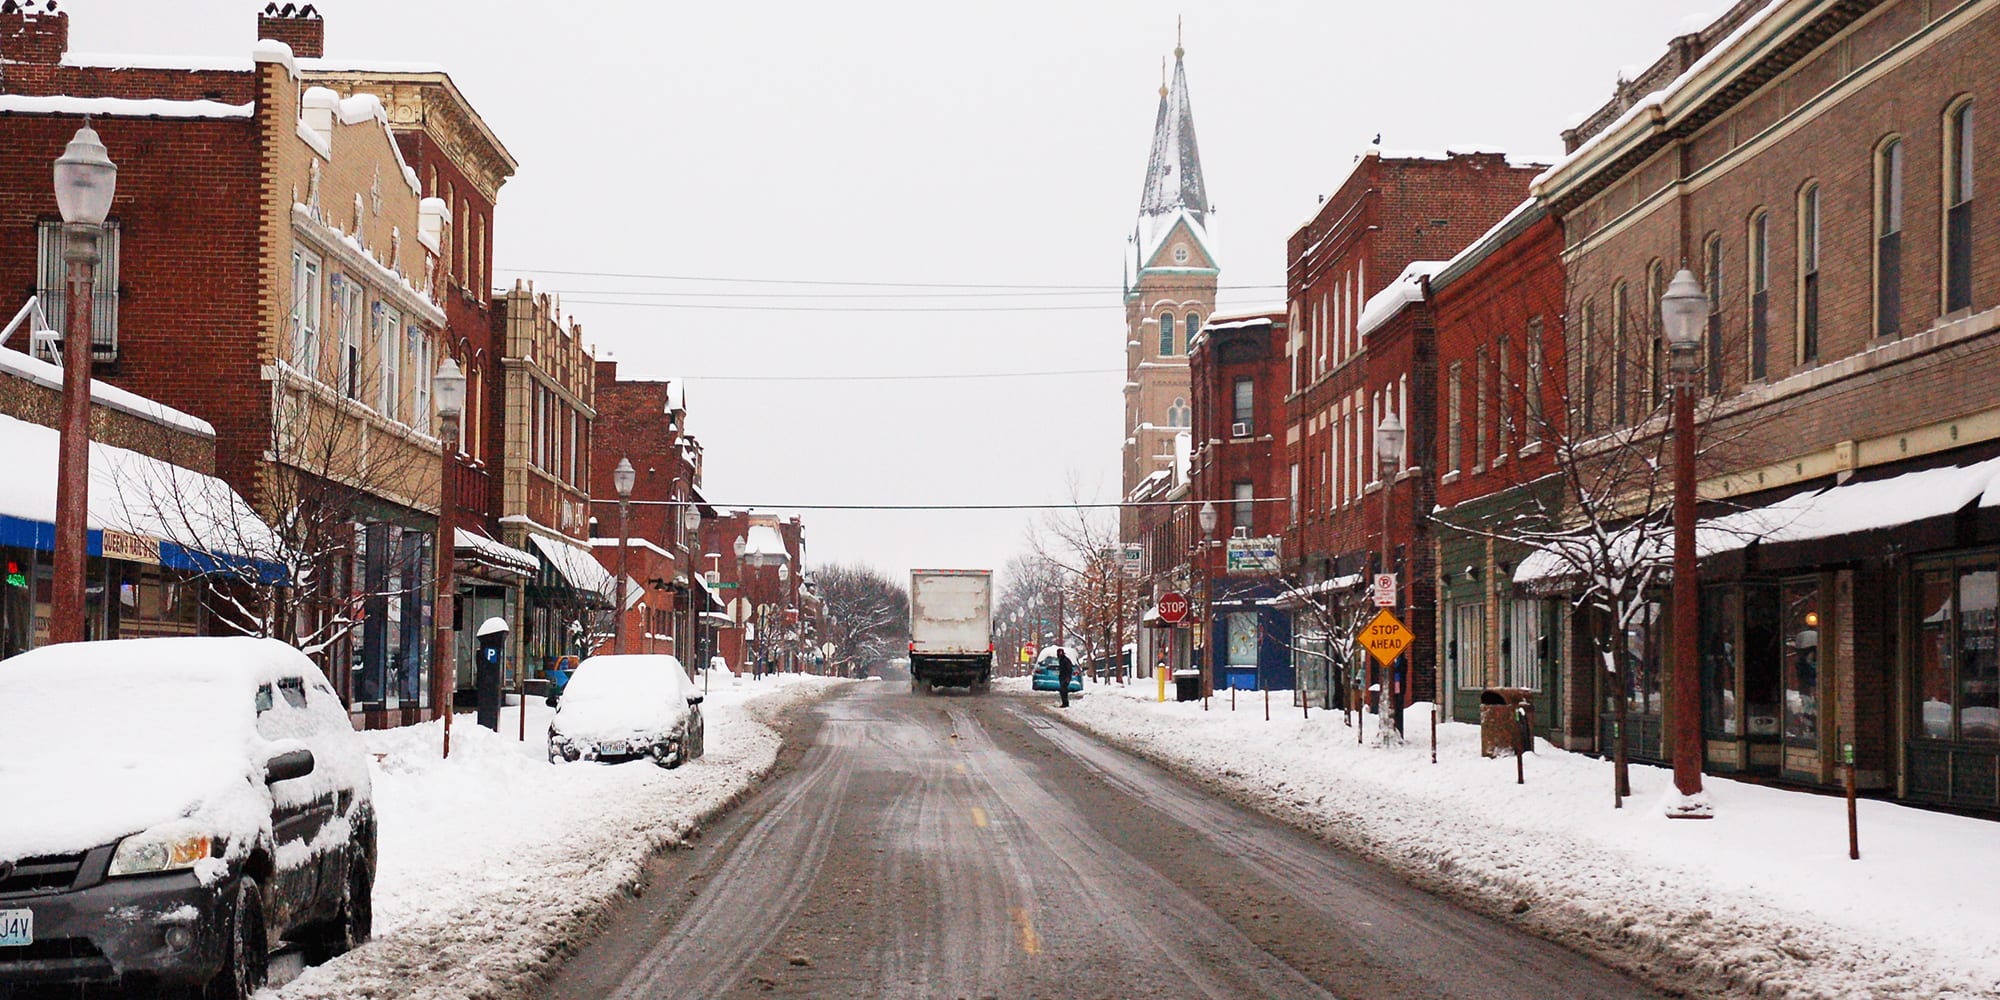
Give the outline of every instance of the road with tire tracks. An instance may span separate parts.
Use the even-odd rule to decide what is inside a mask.
[[[587,942],[541,994],[551,1000],[747,997],[985,997],[1438,998],[1653,997],[1653,990],[1570,951],[1410,886],[1391,873],[1226,801],[1075,729],[1021,696],[917,696],[900,685],[867,683],[808,711],[793,734],[796,751],[785,771],[709,830],[695,847],[656,860],[646,889]]]

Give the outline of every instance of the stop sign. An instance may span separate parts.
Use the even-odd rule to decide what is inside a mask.
[[[1157,609],[1160,620],[1167,624],[1177,624],[1185,620],[1189,611],[1189,602],[1185,595],[1177,592],[1170,592],[1163,595],[1159,600]]]

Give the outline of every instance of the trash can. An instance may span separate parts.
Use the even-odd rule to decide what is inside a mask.
[[[1200,671],[1195,669],[1179,669],[1174,671],[1174,677],[1177,702],[1187,702],[1200,700],[1201,694]]]
[[[1485,689],[1480,696],[1481,747],[1483,756],[1490,757],[1532,751],[1532,690],[1521,688],[1496,687]]]

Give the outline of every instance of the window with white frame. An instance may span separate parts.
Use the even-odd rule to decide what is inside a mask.
[[[294,248],[292,255],[291,306],[291,367],[308,378],[318,379],[320,374],[320,338],[322,302],[321,274],[322,264],[318,255],[302,248]]]
[[[379,372],[377,408],[383,415],[395,418],[399,416],[398,408],[401,396],[403,363],[401,339],[402,324],[400,310],[378,303],[376,312],[378,361]]]
[[[362,336],[365,304],[365,290],[359,283],[335,274],[333,281],[340,341],[337,374],[339,391],[351,399],[360,399],[362,386]]]
[[[431,360],[431,341],[424,329],[418,324],[410,323],[405,328],[413,394],[413,405],[409,424],[418,431],[429,432],[432,424],[431,379],[436,369]]]
[[[98,242],[99,262],[95,270],[92,300],[92,356],[99,360],[115,360],[117,352],[120,227],[116,220],[103,223]],[[38,258],[36,294],[48,326],[62,332],[67,325],[67,265],[64,259],[67,245],[63,222],[46,221],[37,224]]]

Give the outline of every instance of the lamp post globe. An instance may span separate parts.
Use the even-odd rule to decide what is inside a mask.
[[[450,419],[459,417],[463,410],[467,381],[466,377],[455,360],[447,354],[441,362],[433,377],[433,396],[437,413],[441,418]]]
[[[1204,538],[1212,538],[1220,518],[1217,509],[1212,501],[1205,501],[1199,510],[1198,517]]]
[[[1407,431],[1401,420],[1394,412],[1389,412],[1377,426],[1375,434],[1375,446],[1377,454],[1378,465],[1385,469],[1394,469],[1401,466]]]
[[[628,542],[630,497],[636,481],[636,473],[628,457],[622,457],[613,471],[613,486],[619,498],[619,542],[614,599],[614,653],[626,653],[627,616]]]
[[[613,471],[613,482],[616,493],[622,499],[629,499],[635,486],[636,478],[636,471],[630,462],[628,457],[621,457],[620,461]]]
[[[117,170],[95,130],[87,124],[78,130],[54,165],[54,187],[60,213],[65,223],[100,226],[104,223],[115,193]]]
[[[1676,374],[1692,374],[1698,363],[1703,324],[1708,310],[1707,296],[1695,275],[1689,269],[1681,269],[1676,274],[1661,297],[1663,331],[1670,353],[1670,364]]]

